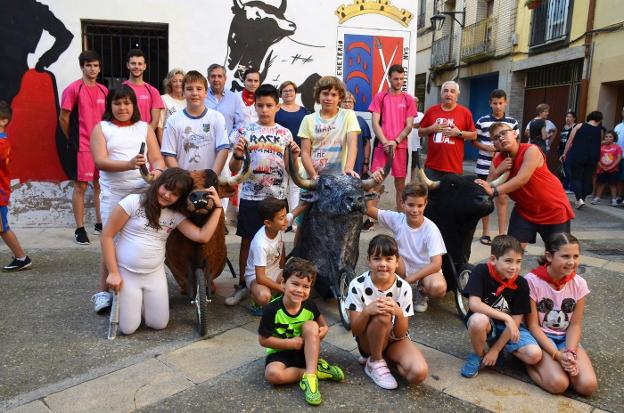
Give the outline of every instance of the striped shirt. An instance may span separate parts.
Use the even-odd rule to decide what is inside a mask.
[[[477,139],[480,143],[488,145],[493,145],[489,133],[489,129],[492,124],[498,122],[504,123],[517,132],[519,128],[519,122],[515,119],[504,115],[500,118],[494,117],[492,113],[488,115],[483,116],[478,119],[475,125],[477,134]],[[475,173],[482,178],[483,176],[487,177],[494,153],[479,149],[477,161],[475,168]]]

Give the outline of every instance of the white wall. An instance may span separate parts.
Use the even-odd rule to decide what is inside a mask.
[[[169,62],[171,67],[180,67],[186,70],[194,69],[204,73],[211,63],[225,64],[227,53],[227,38],[232,15],[233,0],[188,0],[176,2],[161,0],[136,0],[132,2],[124,0],[92,1],[58,0],[40,0],[59,18],[74,35],[71,45],[49,69],[55,74],[59,93],[71,82],[81,77],[77,57],[82,50],[81,29],[81,19],[161,23],[169,24]],[[309,74],[317,72],[321,75],[336,74],[337,42],[342,32],[349,32],[351,28],[360,28],[365,34],[392,36],[392,31],[409,39],[406,64],[408,71],[407,91],[413,94],[416,56],[416,26],[417,4],[414,0],[392,0],[392,6],[406,9],[414,15],[408,28],[389,18],[378,14],[368,14],[351,18],[340,25],[334,11],[340,6],[353,4],[353,0],[289,0],[284,16],[297,25],[297,30],[291,37],[282,39],[271,48],[275,60],[267,75],[267,82],[278,84],[287,79],[301,84]],[[74,222],[71,212],[71,187],[68,183],[14,182],[11,212],[11,221],[14,226],[72,226]],[[32,68],[38,59],[52,44],[54,39],[44,32],[35,53],[29,57],[29,63]],[[305,64],[300,60],[292,64],[292,56],[297,54],[310,59]],[[92,210],[88,210],[88,226],[92,221]],[[280,0],[265,0],[278,7]]]

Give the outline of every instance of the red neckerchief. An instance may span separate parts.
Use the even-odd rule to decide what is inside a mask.
[[[255,96],[254,92],[251,92],[246,89],[242,89],[242,99],[246,106],[252,106],[255,102]]]
[[[547,270],[547,265],[542,265],[531,270],[532,273],[536,275],[541,279],[553,285],[556,290],[561,290],[566,283],[573,279],[576,275],[575,271],[559,280],[554,280],[550,275]]]
[[[505,280],[501,278],[494,267],[491,262],[487,262],[488,273],[490,277],[500,284],[500,285],[496,291],[496,296],[499,296],[503,292],[506,287],[512,290],[516,290],[518,287],[515,282],[518,277],[518,275],[513,276],[511,279]]]
[[[129,126],[133,125],[133,122],[131,120],[125,121],[120,121],[116,119],[113,119],[112,122],[114,124],[117,126],[122,127]]]

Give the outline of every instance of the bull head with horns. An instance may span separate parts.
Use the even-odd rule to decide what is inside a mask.
[[[303,220],[301,240],[292,255],[311,260],[319,271],[315,287],[321,296],[328,299],[332,294],[332,289],[338,282],[341,273],[345,272],[354,275],[359,253],[360,230],[367,200],[376,197],[376,193],[365,193],[378,185],[372,178],[364,180],[347,175],[322,175],[315,181],[302,178],[294,168],[294,160],[290,155],[289,170],[290,176],[298,186],[311,192],[306,192],[301,195],[302,200],[311,204]],[[390,152],[384,169],[385,175],[389,173],[393,158],[393,152]]]

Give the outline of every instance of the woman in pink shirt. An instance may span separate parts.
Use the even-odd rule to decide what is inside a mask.
[[[542,360],[538,364],[527,367],[529,375],[540,387],[554,394],[561,394],[571,385],[576,392],[584,396],[590,396],[597,388],[597,381],[595,373],[587,353],[580,344],[585,303],[585,297],[589,292],[586,281],[575,272],[579,265],[580,247],[578,239],[568,233],[558,233],[545,243],[545,255],[539,259],[539,266],[529,272],[525,277],[529,285],[531,302],[531,313],[527,315],[527,326],[543,350]]]

